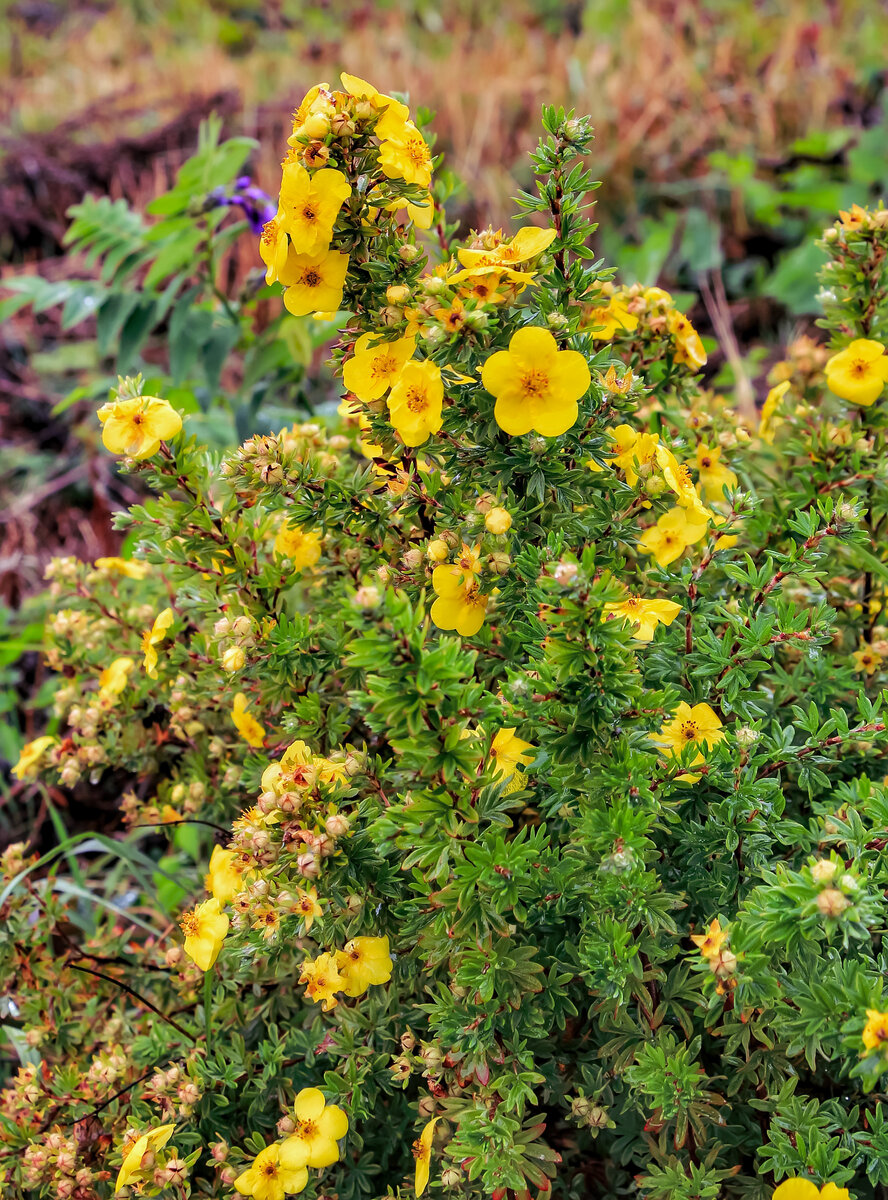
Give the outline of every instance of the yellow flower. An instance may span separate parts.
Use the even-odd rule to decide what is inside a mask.
[[[336,953],[336,964],[341,980],[340,990],[347,996],[355,997],[364,993],[370,985],[387,983],[391,977],[392,969],[392,961],[389,951],[389,939],[385,937],[358,937],[348,942],[342,951]]]
[[[184,951],[203,972],[209,971],[215,963],[229,928],[229,917],[221,911],[221,903],[214,895],[181,917],[180,926],[185,934]]]
[[[407,361],[414,353],[415,339],[411,337],[381,343],[375,334],[369,333],[361,336],[355,344],[354,356],[345,363],[343,369],[343,381],[346,388],[364,402],[370,402],[380,397],[394,382]]]
[[[681,556],[685,549],[705,536],[708,526],[705,519],[700,519],[686,508],[677,505],[658,518],[656,525],[645,530],[638,539],[638,549],[643,553],[653,555],[659,566],[665,567]]]
[[[307,1165],[319,1169],[333,1164],[339,1160],[338,1140],[345,1136],[348,1129],[348,1119],[346,1113],[337,1105],[326,1105],[323,1094],[316,1088],[304,1088],[296,1095],[294,1106],[296,1128],[290,1140],[297,1141],[304,1147],[307,1155]]]
[[[871,646],[867,644],[863,644],[860,649],[854,652],[853,656],[855,664],[855,671],[864,673],[871,675],[878,671],[882,665],[882,656]]]
[[[266,267],[266,283],[270,284],[277,281],[287,262],[289,245],[287,233],[278,216],[264,224],[260,239],[260,256]]]
[[[441,630],[456,630],[461,636],[473,636],[480,629],[485,617],[489,597],[481,592],[474,573],[465,570],[457,564],[435,567],[432,576],[432,585],[437,597],[432,606],[430,614],[433,621]]]
[[[888,1048],[888,1012],[884,1013],[877,1010],[867,1009],[867,1021],[862,1034],[863,1044],[867,1050],[879,1050]]]
[[[157,679],[157,669],[158,657],[156,646],[164,640],[174,620],[174,614],[172,609],[168,607],[159,613],[151,628],[142,635],[140,646],[144,656],[143,664],[147,675],[153,679]]]
[[[315,255],[327,250],[331,241],[335,222],[343,203],[351,194],[351,187],[345,175],[337,169],[323,168],[311,174],[299,163],[289,162],[284,166],[279,203],[280,209],[277,219],[281,228],[289,235],[298,255]]]
[[[591,380],[589,369],[584,356],[576,351],[560,350],[552,333],[537,327],[525,327],[512,336],[508,350],[496,352],[485,361],[482,370],[482,385],[497,399],[494,414],[497,423],[506,433],[515,436],[535,430],[544,436],[557,436],[566,432],[577,420],[579,399],[588,391]]]
[[[294,910],[304,918],[305,934],[309,933],[315,918],[323,915],[323,910],[318,900],[316,888],[311,887],[307,892],[297,888],[297,902]]]
[[[242,1195],[251,1196],[256,1200],[282,1200],[285,1194],[301,1193],[308,1181],[307,1160],[307,1150],[303,1142],[288,1137],[284,1142],[269,1145],[255,1157],[249,1168],[235,1180],[234,1186]]]
[[[232,710],[232,719],[242,738],[253,748],[258,748],[262,746],[265,738],[265,730],[261,725],[247,710],[247,700],[244,693],[240,692],[235,695]]]
[[[738,483],[738,477],[732,470],[720,461],[722,448],[718,446],[709,448],[702,444],[696,447],[696,460],[703,497],[711,501],[723,500],[723,488],[734,489]]]
[[[348,95],[360,99],[366,99],[379,114],[373,132],[381,139],[385,139],[401,131],[408,120],[409,110],[407,106],[387,95],[380,93],[373,85],[358,77],[342,72],[340,77],[343,88]]]
[[[525,752],[537,748],[515,736],[515,726],[499,730],[493,739],[489,753],[493,761],[496,774],[500,779],[509,779],[514,775],[519,766],[525,766],[533,761],[534,755]]]
[[[420,1197],[428,1184],[432,1144],[435,1127],[439,1118],[432,1118],[424,1127],[419,1139],[413,1143],[413,1152],[415,1160],[415,1178],[414,1185],[416,1196]]]
[[[843,350],[830,358],[825,365],[827,386],[836,395],[858,405],[868,407],[879,397],[888,378],[888,358],[885,354],[885,348],[878,342],[868,339],[855,339]]]
[[[670,625],[681,610],[681,605],[667,600],[647,600],[640,596],[628,595],[623,601],[606,603],[604,607],[604,613],[622,617],[624,621],[635,626],[633,636],[634,640],[647,643],[651,642],[658,624]]]
[[[621,296],[611,295],[606,305],[594,307],[584,313],[583,328],[588,329],[594,340],[610,340],[618,330],[632,332],[638,327],[638,317],[629,310],[625,301]]]
[[[772,1195],[772,1200],[850,1200],[849,1189],[841,1188],[832,1183],[825,1184],[820,1190],[812,1180],[795,1177],[786,1180],[775,1189]]]
[[[284,303],[289,312],[296,316],[304,316],[317,311],[334,311],[339,309],[349,260],[347,254],[332,250],[323,250],[313,255],[297,253],[291,244],[285,266],[278,277],[285,286]]]
[[[704,702],[691,706],[681,701],[670,720],[664,723],[659,733],[653,736],[653,740],[676,755],[687,746],[709,748],[723,739],[724,733],[720,719],[711,707]],[[704,755],[698,749],[691,761],[694,766],[705,761]]]
[[[676,310],[671,310],[667,315],[666,321],[668,330],[675,340],[677,348],[675,355],[675,361],[687,365],[696,371],[701,369],[707,362],[707,356],[699,335],[687,317]]]
[[[125,1156],[115,1184],[115,1193],[123,1187],[140,1178],[142,1160],[146,1153],[150,1151],[152,1155],[165,1146],[169,1141],[175,1126],[174,1122],[160,1127],[155,1127],[138,1137],[128,1150]]]
[[[175,436],[182,428],[182,419],[166,400],[147,396],[142,396],[105,403],[96,413],[103,425],[102,434],[103,445],[111,452],[139,460],[153,456],[158,450],[162,441]]]
[[[122,693],[127,684],[129,673],[135,668],[135,661],[129,657],[117,657],[99,676],[99,696],[104,699],[110,699]]]
[[[32,773],[36,774],[36,767],[48,749],[57,743],[58,739],[52,736],[45,735],[25,744],[16,763],[12,768],[12,772],[19,780],[23,780]]]
[[[652,465],[655,461],[655,452],[659,443],[659,435],[655,433],[638,432],[626,423],[606,431],[615,443],[615,452],[610,455],[611,465],[624,471],[628,485],[633,488],[639,479],[637,468],[643,464]]]
[[[285,523],[280,529],[275,539],[272,551],[281,558],[292,560],[295,570],[299,571],[315,565],[320,557],[322,540],[320,532],[313,530],[307,531],[299,525]]]
[[[389,415],[393,426],[407,446],[414,447],[423,444],[429,436],[439,431],[442,425],[443,383],[439,367],[428,361],[409,361],[402,368],[388,398]]]
[[[114,556],[110,557],[101,557],[95,560],[95,569],[103,570],[111,574],[115,574],[132,579],[140,580],[145,578],[150,572],[152,566],[148,563],[124,559],[120,557]]]
[[[432,176],[432,158],[430,149],[419,131],[411,121],[405,121],[398,129],[392,130],[381,144],[379,150],[379,164],[387,178],[399,178],[407,182],[425,188],[430,188]]]
[[[702,956],[707,960],[718,956],[722,946],[728,935],[726,930],[721,929],[720,922],[716,919],[711,922],[706,933],[701,935],[691,935],[691,940],[698,948]]]
[[[316,960],[304,962],[299,981],[306,985],[306,994],[312,1002],[323,1001],[323,1011],[329,1011],[338,1004],[335,994],[343,990],[344,981],[339,972],[335,955],[323,952]]]
[[[517,231],[511,240],[501,243],[488,250],[463,248],[457,251],[458,258],[463,267],[502,265],[506,266],[531,260],[546,250],[556,236],[555,229],[543,229],[536,227],[524,227]]]
[[[218,845],[213,848],[205,881],[206,890],[221,904],[229,903],[243,888],[243,873],[235,866],[237,854]]]
[[[693,516],[705,521],[713,517],[713,512],[702,504],[692,481],[689,469],[683,464],[679,464],[673,453],[666,447],[658,444],[654,448],[654,461],[662,472],[665,482],[676,494],[679,505],[689,510]]]
[[[759,435],[763,441],[769,444],[773,444],[776,428],[782,422],[775,415],[781,401],[789,389],[791,385],[789,380],[784,380],[769,390],[760,414]]]

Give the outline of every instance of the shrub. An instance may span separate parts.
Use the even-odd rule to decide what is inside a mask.
[[[432,190],[432,152],[402,103],[347,75],[340,91],[314,87],[295,114],[277,216],[264,227],[260,253],[290,312],[348,311],[333,357],[348,389],[337,420],[297,425],[219,456],[194,439],[173,406],[126,378],[99,412],[105,444],[153,495],[118,518],[134,557],[54,564],[51,664],[63,678],[55,703],[68,728],[29,744],[15,770],[21,779],[120,784],[127,836],[68,838],[40,860],[13,846],[2,860],[7,1038],[22,1064],[2,1096],[6,1191],[83,1199],[130,1187],[144,1194],[360,1197],[439,1190],[465,1196],[583,1195],[724,1196],[840,1197],[888,1184],[888,1128],[877,1085],[886,1065],[888,1018],[882,984],[888,814],[884,767],[884,478],[888,217],[856,208],[826,231],[822,298],[829,346],[799,341],[779,366],[757,431],[700,382],[706,349],[670,296],[658,288],[620,288],[588,252],[588,122],[549,107],[518,233],[482,230],[458,246]]]

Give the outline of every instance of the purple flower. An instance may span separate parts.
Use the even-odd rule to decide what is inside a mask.
[[[266,223],[274,218],[277,209],[270,196],[253,184],[249,175],[242,175],[236,179],[233,190],[228,194],[223,187],[216,187],[208,194],[206,208],[238,206],[242,208],[245,217],[253,233],[259,234]]]

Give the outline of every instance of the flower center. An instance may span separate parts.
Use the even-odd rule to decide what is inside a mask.
[[[869,371],[869,365],[868,361],[862,359],[858,359],[853,361],[850,367],[851,374],[861,378],[867,375]]]
[[[411,137],[408,142],[406,148],[407,156],[415,166],[426,163],[430,160],[430,153],[427,144],[421,139],[417,137]]]
[[[310,204],[306,204],[302,209],[302,215],[303,219],[310,223],[317,220],[317,212]]]
[[[306,1140],[310,1140],[314,1138],[318,1135],[318,1128],[315,1122],[310,1120],[300,1120],[297,1124],[297,1134]]]
[[[687,742],[692,742],[696,740],[698,735],[698,728],[695,722],[688,721],[682,724],[681,731],[682,738]]]
[[[305,269],[301,277],[300,282],[302,285],[310,288],[315,288],[321,285],[322,281],[320,274],[313,268],[310,267]]]
[[[706,455],[705,457],[701,458],[700,463],[701,468],[706,469],[710,468],[712,464],[712,460]]]
[[[413,1155],[417,1162],[424,1162],[430,1160],[430,1147],[424,1146],[418,1138],[413,1144],[412,1149]]]
[[[263,1174],[269,1178],[276,1178],[278,1173],[277,1165],[273,1162],[267,1162],[263,1168]]]
[[[536,399],[542,398],[547,392],[549,385],[549,379],[545,372],[534,369],[524,373],[521,377],[520,383],[526,397]]]
[[[277,229],[275,221],[271,220],[264,225],[262,232],[261,239],[264,244],[268,245],[275,241],[277,237]]]
[[[424,390],[413,386],[407,388],[407,396],[406,403],[409,410],[414,413],[422,413],[428,406],[428,401]]]
[[[184,914],[180,921],[180,927],[187,937],[195,936],[199,936],[200,928],[200,922],[196,913],[192,911]]]
[[[371,366],[371,374],[375,377],[390,376],[397,368],[397,362],[393,355],[389,353],[382,353],[375,357]]]

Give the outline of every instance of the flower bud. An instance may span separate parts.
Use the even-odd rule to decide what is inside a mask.
[[[221,661],[222,668],[227,672],[232,673],[239,671],[245,666],[245,654],[243,648],[239,646],[231,646],[224,651]]]
[[[390,285],[386,291],[386,300],[391,305],[402,305],[406,303],[410,297],[410,288],[405,285]]]
[[[346,835],[349,829],[349,822],[347,817],[342,814],[332,814],[325,822],[325,829],[330,838],[337,839]]]
[[[496,552],[488,556],[486,561],[488,569],[493,573],[499,575],[503,575],[507,573],[511,564],[511,556],[503,552]]]
[[[556,566],[554,572],[554,577],[557,583],[564,587],[571,586],[576,579],[579,569],[577,564],[569,562],[559,562]]]
[[[436,538],[429,542],[427,549],[427,554],[430,559],[435,562],[442,562],[446,560],[448,556],[448,546],[442,539]]]
[[[485,525],[488,531],[497,536],[505,534],[512,527],[512,518],[509,512],[505,508],[499,507],[494,507],[489,510],[485,517]]]
[[[452,1189],[460,1186],[464,1177],[462,1172],[458,1168],[451,1166],[447,1166],[442,1172],[440,1177],[442,1185],[446,1188]]]
[[[738,744],[745,748],[751,747],[759,739],[760,735],[758,731],[747,726],[743,726],[736,731],[735,736]]]
[[[565,330],[569,325],[569,320],[564,314],[555,311],[548,314],[546,321],[550,329],[557,330]]]
[[[817,906],[821,913],[828,918],[834,919],[839,917],[851,904],[851,900],[836,888],[826,888],[817,895]]]
[[[827,883],[833,879],[838,869],[838,864],[832,860],[826,859],[820,859],[811,866],[811,874],[813,879],[817,882]]]
[[[364,585],[357,589],[354,598],[355,605],[360,608],[367,609],[375,607],[380,602],[380,593],[378,588],[372,585]]]
[[[408,264],[413,262],[420,255],[420,251],[418,247],[411,243],[405,243],[399,249],[398,254],[401,261]]]

